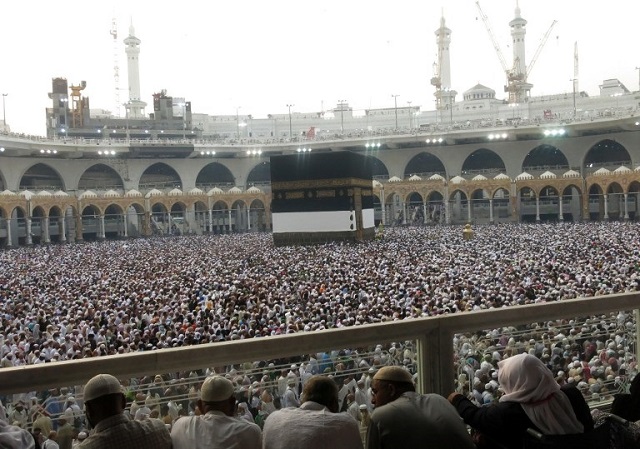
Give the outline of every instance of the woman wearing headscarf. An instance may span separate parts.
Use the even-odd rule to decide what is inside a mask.
[[[494,441],[511,449],[521,448],[527,428],[534,428],[546,435],[579,434],[593,429],[593,423],[588,406],[581,394],[575,387],[560,387],[553,377],[553,373],[536,356],[529,354],[520,354],[508,358],[498,363],[498,381],[504,393],[497,402],[489,406],[479,407],[459,393],[451,393],[449,399],[465,422],[482,436],[475,440],[479,448]]]

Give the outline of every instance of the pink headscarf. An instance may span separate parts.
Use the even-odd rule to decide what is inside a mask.
[[[499,362],[498,380],[505,393],[498,401],[503,402],[518,402],[534,425],[547,435],[555,435],[580,433],[584,432],[584,427],[578,420],[569,400],[553,377],[552,372],[535,356],[528,354],[519,354]]]

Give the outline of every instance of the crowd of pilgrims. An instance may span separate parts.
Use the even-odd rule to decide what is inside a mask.
[[[463,239],[461,226],[386,228],[374,241],[356,244],[334,243],[316,246],[274,247],[269,234],[170,237],[14,248],[0,252],[0,368],[233,340],[344,327],[582,297],[637,291],[640,283],[640,225],[630,222],[547,224],[505,224],[475,227],[473,240]],[[583,321],[563,320],[490,330],[455,337],[458,367],[457,387],[480,403],[492,402],[500,394],[495,367],[500,359],[523,351],[537,355],[551,368],[559,383],[576,383],[586,396],[597,398],[620,389],[637,370],[632,347],[633,317],[622,311],[611,316],[590,317]],[[278,408],[283,398],[281,376],[292,376],[302,383],[304,376],[325,372],[335,376],[340,385],[352,385],[342,395],[344,405],[356,392],[358,381],[366,381],[379,365],[403,364],[416,373],[415,354],[410,341],[372,347],[365,355],[348,349],[278,362],[303,364],[283,371],[271,361],[254,362],[250,366],[221,368],[250,396],[268,391]],[[33,392],[0,398],[13,412],[22,405],[17,421],[35,419],[26,410],[42,410],[47,400],[60,405],[49,415],[58,416],[74,407],[73,386],[63,392]],[[198,387],[178,380],[207,374],[203,371],[131,381],[133,399],[148,399],[150,388],[163,397],[176,381],[186,391]],[[180,408],[186,414],[194,401],[187,400]],[[255,418],[260,409],[248,402]],[[185,396],[197,397],[197,390]]]

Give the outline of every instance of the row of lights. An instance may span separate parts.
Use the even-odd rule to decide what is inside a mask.
[[[125,131],[133,132],[137,130],[133,129],[126,129]],[[110,133],[114,134],[118,132],[118,130],[114,129]],[[103,130],[99,129],[95,131],[100,134]],[[149,134],[149,130],[144,130],[145,134]],[[181,132],[179,130],[171,130],[177,133]],[[165,130],[160,130],[159,133],[163,134]],[[61,129],[61,132],[66,132],[65,128]],[[191,130],[193,131],[190,131],[191,134],[195,134],[195,131]],[[120,130],[121,133],[124,130]]]
[[[310,148],[302,147],[304,148],[297,148],[297,152],[300,153],[310,152],[313,150]]]
[[[46,149],[41,149],[40,152],[42,154],[57,154],[57,150]]]
[[[543,133],[545,137],[551,137],[562,136],[566,133],[565,129],[561,128],[557,129],[546,129]]]
[[[97,153],[98,155],[109,156],[114,156],[116,153],[116,151],[112,150],[107,150],[101,151],[103,150],[99,150]]]
[[[256,150],[247,150],[246,152],[247,156],[259,156],[262,154],[262,150],[260,149]]]
[[[445,140],[441,137],[438,138],[428,139],[427,138],[425,142],[428,144],[435,144],[433,145],[442,144],[444,141]]]
[[[372,142],[367,142],[364,146],[368,149],[378,149],[381,147],[381,143],[379,142],[376,143]]]
[[[5,150],[5,148],[4,147],[0,147],[0,153],[4,152]]]
[[[203,156],[215,156],[216,154],[216,152],[214,151],[200,151],[200,155]]]
[[[492,140],[507,139],[508,135],[507,133],[499,133],[495,134],[489,134],[487,139]]]

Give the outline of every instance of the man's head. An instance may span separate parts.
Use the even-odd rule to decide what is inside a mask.
[[[95,427],[101,421],[106,418],[122,413],[126,405],[126,401],[121,384],[114,376],[107,374],[100,374],[95,376],[86,383],[84,390],[84,399],[86,416],[90,424]]]
[[[235,408],[236,400],[234,395],[235,391],[233,384],[231,381],[222,376],[212,376],[205,379],[201,388],[201,394],[197,404],[200,411],[204,414],[212,410],[220,411],[224,413],[228,416],[233,416],[235,412]]]
[[[410,391],[415,391],[415,388],[412,376],[406,369],[398,366],[386,366],[379,369],[374,376],[371,384],[372,394],[372,403],[375,407],[379,407],[395,400],[405,392]]]
[[[326,406],[331,412],[335,413],[339,412],[338,392],[338,387],[333,379],[323,376],[318,375],[310,378],[306,383],[303,390],[303,402],[311,401]]]

